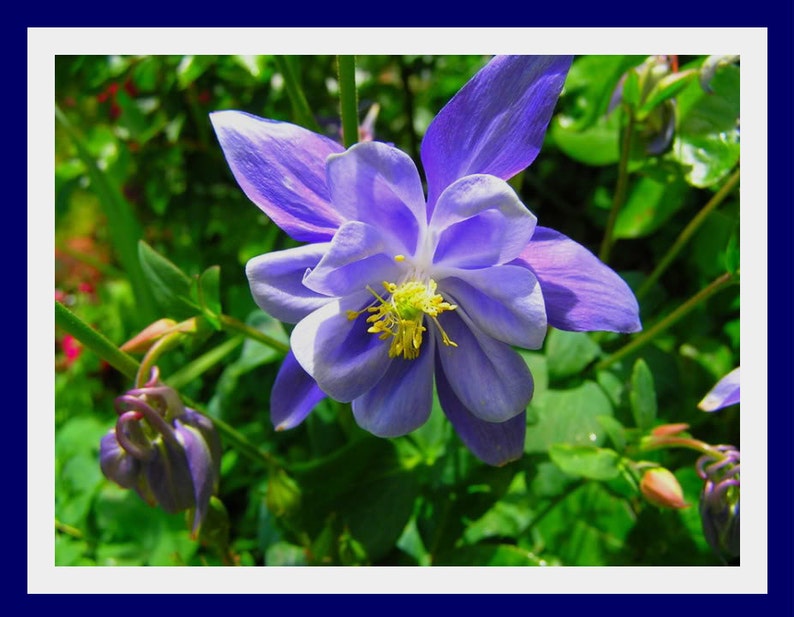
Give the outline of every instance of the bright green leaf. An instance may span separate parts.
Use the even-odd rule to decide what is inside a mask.
[[[619,467],[620,455],[613,450],[591,446],[578,446],[566,444],[553,444],[549,450],[550,459],[567,474],[595,480],[609,480],[618,476],[620,472]]]
[[[555,329],[551,329],[547,337],[546,348],[549,378],[554,379],[561,379],[578,374],[599,356],[601,350],[599,346],[586,332],[572,332]]]
[[[642,177],[633,187],[625,205],[620,209],[613,232],[616,238],[637,238],[649,235],[660,228],[676,212],[685,204],[684,197],[689,187],[682,181],[661,182],[648,177]]]
[[[653,425],[657,412],[657,399],[653,376],[646,362],[641,358],[634,363],[631,381],[630,402],[633,415],[636,426],[643,431],[648,430]]]
[[[530,426],[528,426],[525,444],[525,453],[545,453],[551,445],[557,443],[566,443],[582,445],[600,445],[604,441],[605,432],[597,418],[601,416],[613,416],[613,410],[610,400],[599,386],[590,380],[576,388],[565,390],[548,390],[543,398],[532,402],[529,407]]]
[[[624,427],[618,420],[611,416],[600,416],[596,419],[606,432],[616,450],[620,452],[624,451],[626,447],[626,432]]]
[[[555,144],[567,155],[575,160],[588,165],[597,166],[614,165],[619,159],[620,113],[616,111],[608,116],[602,116],[589,128],[582,130],[577,129],[570,125],[565,124],[564,120],[558,117],[553,120],[550,126],[550,136]]]

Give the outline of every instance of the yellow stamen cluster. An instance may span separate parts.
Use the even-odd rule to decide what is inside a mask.
[[[443,344],[457,348],[457,344],[450,340],[438,321],[437,315],[445,311],[454,310],[457,306],[446,302],[441,295],[436,293],[437,286],[434,280],[425,283],[417,281],[408,281],[399,285],[385,281],[383,285],[390,298],[385,299],[369,286],[368,290],[376,297],[376,302],[364,310],[373,314],[366,321],[371,324],[367,332],[380,335],[381,340],[392,338],[389,354],[390,358],[401,356],[405,359],[414,359],[418,357],[425,328],[423,324],[425,314],[432,319],[441,333]],[[348,311],[348,318],[352,320],[364,311]]]

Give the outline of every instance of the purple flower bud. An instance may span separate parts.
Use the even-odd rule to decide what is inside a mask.
[[[105,476],[123,488],[134,488],[137,483],[141,470],[140,462],[121,447],[116,436],[116,429],[111,429],[100,441],[100,467]]]
[[[723,459],[704,455],[697,462],[698,475],[705,481],[701,494],[700,505],[700,513],[705,537],[714,552],[723,560],[738,557],[740,552],[740,452],[731,446],[717,446],[726,455]]]
[[[212,422],[197,411],[185,407],[176,391],[158,383],[156,371],[151,379],[144,387],[131,390],[116,400],[116,407],[119,417],[115,428],[103,437],[100,446],[100,466],[106,477],[124,488],[134,488],[144,500],[170,513],[196,508],[191,532],[196,534],[206,514],[210,499],[217,490],[220,474],[221,444]]]

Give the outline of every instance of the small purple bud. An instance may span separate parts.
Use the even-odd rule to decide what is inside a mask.
[[[727,455],[721,459],[709,456],[702,456],[697,463],[698,474],[704,481],[699,507],[704,535],[713,551],[723,560],[738,557],[740,553],[740,452],[731,446],[717,447]]]
[[[212,422],[197,411],[185,407],[176,391],[160,383],[155,369],[145,387],[133,389],[116,399],[116,410],[119,416],[115,429],[104,436],[100,444],[100,464],[104,475],[124,488],[134,488],[145,501],[170,513],[195,508],[192,532],[195,537],[208,509],[212,495],[217,492],[220,475],[221,444]]]

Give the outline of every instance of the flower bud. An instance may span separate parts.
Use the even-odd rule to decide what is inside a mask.
[[[704,456],[699,459],[697,465],[698,473],[704,480],[699,507],[704,536],[714,552],[724,561],[730,558],[738,557],[740,553],[740,452],[731,446],[719,446],[726,456],[721,459],[710,456]]]
[[[683,423],[676,423],[672,424],[667,424],[658,426],[651,430],[651,435],[654,437],[663,437],[675,435],[685,431],[689,428],[689,424]]]
[[[100,444],[100,467],[107,478],[124,488],[134,488],[145,501],[161,507],[167,512],[174,513],[191,508],[195,509],[192,532],[196,534],[206,514],[210,499],[217,490],[220,474],[221,444],[210,418],[184,406],[176,391],[158,383],[156,370],[151,380],[144,387],[131,390],[116,400],[116,406],[119,417],[115,428],[103,437]]]
[[[640,489],[643,495],[648,502],[659,507],[664,508],[682,509],[690,506],[684,500],[683,491],[677,479],[670,471],[665,468],[658,467],[649,470],[645,472],[640,483]]]

